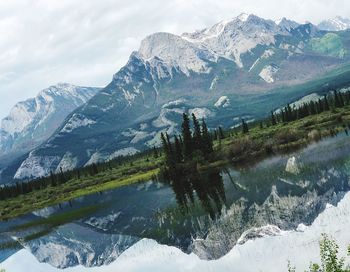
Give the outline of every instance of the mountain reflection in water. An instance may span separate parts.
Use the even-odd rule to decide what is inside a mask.
[[[16,245],[30,250],[39,260],[60,268],[70,267],[80,264],[86,266],[97,266],[110,263],[128,248],[143,238],[153,239],[160,243],[178,247],[185,252],[193,252],[203,259],[215,259],[224,255],[237,243],[243,243],[247,240],[262,235],[258,228],[268,225],[273,225],[283,230],[294,229],[300,224],[309,225],[325,208],[328,203],[336,205],[349,190],[350,154],[349,138],[344,134],[334,138],[329,138],[314,144],[295,155],[299,170],[298,175],[285,172],[288,156],[277,156],[266,160],[255,166],[239,170],[235,169],[211,170],[205,173],[201,173],[193,169],[186,175],[179,175],[167,182],[152,181],[79,198],[58,206],[47,208],[29,215],[6,222],[0,223],[0,242],[13,241]],[[38,226],[22,230],[13,230],[15,226],[95,205],[102,207],[72,222],[49,229],[45,235],[27,241],[15,239],[38,231]],[[0,251],[0,262],[15,253],[18,248],[2,247]],[[40,226],[40,230],[46,226]]]

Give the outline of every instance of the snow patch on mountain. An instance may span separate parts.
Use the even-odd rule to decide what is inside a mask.
[[[139,152],[139,150],[135,148],[131,147],[126,147],[128,148],[124,148],[116,151],[112,154],[109,156],[108,160],[111,160],[115,158],[120,157],[131,155],[133,155]]]
[[[251,71],[262,59],[266,59],[274,55],[275,53],[276,52],[272,49],[268,49],[266,50],[265,50],[263,54],[255,61],[251,67],[250,66],[249,72],[251,72]]]
[[[202,60],[202,55],[206,55],[206,59],[210,59],[214,60],[209,52],[207,52],[204,50],[199,50],[194,44],[187,41],[179,36],[168,33],[156,33],[145,38],[141,43],[139,51],[140,55],[146,60],[149,61],[156,57],[161,59],[168,65],[176,68],[188,76],[189,76],[191,71],[199,73],[208,73],[210,70],[208,66],[206,61]]]
[[[341,31],[346,30],[350,28],[350,19],[344,18],[340,16],[335,17],[335,18],[323,21],[318,25],[318,28],[322,30],[331,31]]]
[[[83,115],[74,113],[73,115],[65,125],[62,129],[61,132],[70,132],[80,127],[91,125],[96,123],[96,121],[89,119],[84,116]]]
[[[264,67],[259,74],[259,75],[265,82],[269,83],[273,83],[275,80],[273,76],[274,76],[274,74],[278,72],[279,68],[277,66],[273,65],[268,65]]]
[[[92,154],[90,158],[85,164],[84,166],[88,166],[94,164],[104,161],[107,158],[104,155],[99,152],[96,152]]]
[[[209,90],[213,90],[216,89],[217,84],[219,80],[219,77],[217,76],[215,76],[210,85]]]
[[[152,125],[157,128],[159,128],[167,126],[175,126],[178,124],[166,117],[170,113],[182,114],[184,113],[184,109],[178,108],[166,109],[168,108],[162,108],[160,113],[157,119],[152,122]]]
[[[157,75],[161,78],[168,77],[173,68],[180,71],[189,76],[191,72],[202,73],[208,73],[211,71],[210,62],[217,62],[219,58],[224,58],[234,61],[238,67],[243,68],[243,64],[240,56],[259,45],[271,45],[275,43],[275,36],[278,34],[289,34],[284,25],[283,27],[276,25],[272,20],[265,20],[254,15],[243,14],[235,18],[222,21],[209,28],[191,33],[184,33],[180,36],[167,33],[156,33],[147,37],[142,41],[138,52],[142,58],[157,70]]]
[[[194,109],[189,109],[189,115],[195,114],[193,115],[195,115],[197,119],[202,119],[202,118],[206,119],[213,116],[215,114],[208,109],[206,108],[192,108]]]
[[[31,152],[26,160],[22,162],[21,166],[19,167],[14,176],[14,179],[21,179],[33,177],[41,177],[49,175],[50,171],[53,167],[56,168],[55,165],[59,164],[60,158],[61,157],[55,156],[36,156]]]
[[[215,102],[214,106],[218,108],[222,107],[223,108],[229,107],[231,105],[230,100],[227,96],[222,96]]]
[[[284,234],[283,233],[283,231],[279,228],[276,226],[272,225],[269,225],[261,227],[257,228],[252,228],[244,232],[241,236],[237,241],[238,246],[239,245],[242,245],[247,242],[252,240],[264,237],[275,236]]]
[[[179,106],[187,102],[187,100],[185,99],[180,99],[172,101],[171,101],[163,105],[162,108],[167,108],[175,106]]]
[[[70,152],[66,152],[61,160],[58,165],[55,172],[59,173],[58,172],[62,169],[63,173],[64,171],[68,171],[74,169],[78,164],[78,158],[74,157],[72,153]]]
[[[286,165],[285,170],[286,172],[296,175],[300,173],[300,169],[299,165],[295,156],[293,156],[289,158]]]
[[[17,103],[11,110],[8,116],[1,121],[0,135],[0,151],[5,152],[9,152],[14,149],[23,147],[28,149],[31,144],[39,144],[48,138],[58,127],[61,123],[68,115],[72,111],[86,102],[101,89],[95,88],[80,87],[64,83],[60,83],[43,90],[35,97],[22,102]]]

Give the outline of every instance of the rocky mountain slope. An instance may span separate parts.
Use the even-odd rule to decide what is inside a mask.
[[[350,21],[349,19],[338,16],[332,19],[322,21],[318,26],[319,29],[329,31],[341,31],[346,30],[350,28]]]
[[[8,153],[19,150],[29,150],[46,140],[59,126],[68,115],[71,112],[89,100],[92,96],[96,94],[99,89],[97,88],[79,87],[64,83],[61,83],[43,90],[35,97],[18,103],[12,108],[8,116],[1,121],[0,136],[0,154]]]
[[[179,130],[178,124],[184,111],[196,114],[199,118],[206,117],[211,128],[220,125],[228,127],[236,125],[242,117],[249,121],[259,117],[272,109],[298,98],[316,89],[322,90],[325,84],[342,84],[349,83],[346,74],[350,69],[345,64],[349,62],[347,37],[346,33],[338,34],[324,32],[311,24],[300,25],[286,19],[276,22],[251,15],[243,14],[235,18],[223,21],[209,28],[180,36],[167,33],[156,33],[145,38],[142,42],[139,50],[131,55],[127,64],[113,76],[112,82],[85,104],[70,115],[52,137],[37,149],[33,150],[14,173],[16,179],[45,175],[62,167],[68,169],[136,152],[159,143],[159,135],[163,131],[173,134]],[[321,78],[327,72],[327,78]]]

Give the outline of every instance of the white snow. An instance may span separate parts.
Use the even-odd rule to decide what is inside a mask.
[[[213,113],[208,109],[206,108],[192,108],[194,109],[189,109],[189,115],[191,116],[193,114],[195,115],[197,119],[201,119],[203,118],[207,119],[207,118],[212,116],[215,114]]]
[[[216,86],[219,80],[219,77],[217,76],[215,76],[211,83],[210,88],[209,86],[209,90],[213,90],[216,89]]]
[[[1,267],[9,271],[44,272],[56,272],[60,271],[75,272],[107,272],[122,271],[135,272],[180,271],[207,272],[211,271],[234,272],[274,272],[287,271],[288,259],[300,272],[308,268],[310,262],[319,261],[319,241],[323,232],[335,238],[340,246],[340,251],[345,257],[347,247],[350,243],[350,232],[348,231],[350,223],[350,193],[347,193],[336,207],[329,205],[324,212],[318,216],[311,226],[299,226],[296,231],[278,231],[278,228],[272,226],[264,228],[272,230],[270,235],[265,231],[261,237],[236,246],[226,255],[218,260],[208,261],[199,259],[196,255],[192,254],[187,255],[177,248],[159,244],[153,240],[143,239],[121,254],[119,258],[107,266],[87,268],[79,266],[62,270],[54,268],[50,265],[38,262],[33,255],[25,249],[21,250],[10,257],[2,263]],[[349,263],[348,257],[345,263]]]
[[[32,177],[37,178],[35,177],[40,177],[49,175],[50,174],[49,169],[52,169],[53,165],[54,167],[56,163],[59,163],[60,158],[57,156],[37,156],[35,155],[31,152],[26,160],[23,161],[21,165],[17,170],[14,176],[15,179],[22,179]]]
[[[1,127],[0,150],[8,152],[12,149],[16,147],[14,141],[21,139],[26,138],[28,142],[41,140],[42,141],[49,137],[53,133],[68,114],[76,108],[89,100],[89,99],[100,90],[96,88],[87,88],[74,86],[66,83],[60,83],[56,85],[40,91],[36,97],[17,103],[11,110],[8,116],[1,121]],[[65,107],[59,106],[64,103]]]
[[[270,57],[274,55],[275,53],[275,51],[271,49],[266,49],[268,50],[265,50],[263,54],[255,61],[251,67],[250,66],[249,72],[258,64],[260,60],[269,58]]]
[[[237,18],[243,22],[246,22],[248,19],[250,15],[245,13],[241,13],[243,14],[240,14]]]
[[[62,167],[62,171],[68,171],[74,169],[78,164],[78,158],[73,156],[74,155],[70,152],[66,152],[58,165],[56,169],[56,172],[59,172],[61,169]]]
[[[185,109],[177,108],[170,109],[164,108],[162,108],[158,118],[152,122],[152,125],[157,128],[168,126],[175,126],[178,124],[174,122],[167,118],[167,114],[172,113],[183,114],[184,110]]]
[[[317,101],[321,98],[323,97],[315,93],[312,93],[312,94],[305,96],[300,99],[296,101],[291,104],[291,107],[295,107],[298,108],[303,105],[303,104],[308,103],[312,101],[316,102]]]
[[[187,100],[185,99],[180,99],[172,101],[171,101],[163,105],[162,108],[166,108],[176,106],[178,106],[187,102]]]
[[[226,96],[222,96],[215,102],[214,106],[218,108],[222,107],[225,108],[231,105],[230,103],[230,99]]]
[[[116,151],[112,154],[109,156],[108,160],[111,160],[115,158],[124,156],[133,155],[139,152],[140,151],[135,148],[131,147],[126,147],[128,148],[124,148]]]
[[[139,55],[154,68],[157,73],[161,78],[170,76],[173,67],[187,75],[191,72],[202,73],[210,73],[210,68],[209,62],[216,62],[220,58],[225,58],[234,61],[238,67],[242,68],[243,64],[240,56],[259,45],[270,45],[275,43],[275,35],[280,34],[288,34],[285,29],[276,25],[273,21],[265,20],[254,15],[242,14],[235,18],[222,21],[209,28],[197,31],[193,33],[185,33],[180,36],[167,33],[156,33],[145,38],[142,42],[139,51]]]
[[[326,20],[320,23],[318,26],[320,29],[330,31],[341,31],[346,30],[350,28],[350,20],[339,16],[336,17],[332,19]]]
[[[62,129],[61,132],[70,132],[77,128],[82,127],[88,126],[96,123],[96,121],[89,119],[80,114],[78,114],[74,113],[73,115],[65,125]]]
[[[323,97],[316,93],[312,93],[310,94],[305,96],[294,102],[290,104],[291,108],[299,108],[303,105],[312,101],[316,102],[317,101],[321,98]],[[277,113],[278,113],[282,110],[280,109],[278,109],[274,112]]]
[[[101,162],[105,160],[106,159],[104,155],[99,152],[96,152],[92,154],[90,158],[85,164],[84,166],[87,166],[92,164]]]
[[[273,77],[274,74],[277,73],[278,69],[276,66],[268,65],[266,66],[265,66],[259,74],[259,75],[265,82],[270,83],[272,83],[276,80]]]
[[[289,158],[286,165],[285,170],[286,172],[296,175],[300,173],[299,165],[298,165],[296,157],[293,156]]]

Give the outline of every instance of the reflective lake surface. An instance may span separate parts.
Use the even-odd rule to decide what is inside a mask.
[[[303,150],[287,156],[277,156],[267,159],[256,165],[242,169],[227,168],[200,173],[194,171],[192,175],[178,178],[176,182],[151,181],[83,197],[6,222],[0,222],[0,263],[24,248],[42,262],[58,268],[66,268],[80,265],[87,267],[107,265],[113,262],[126,250],[145,237],[154,240],[161,244],[177,247],[186,253],[194,253],[202,259],[217,259],[225,255],[237,244],[244,244],[247,240],[273,234],[275,230],[274,226],[285,231],[295,229],[301,224],[310,225],[320,213],[324,211],[328,203],[336,205],[350,189],[349,179],[350,169],[350,137],[343,134],[333,138],[328,138],[313,144]]]

